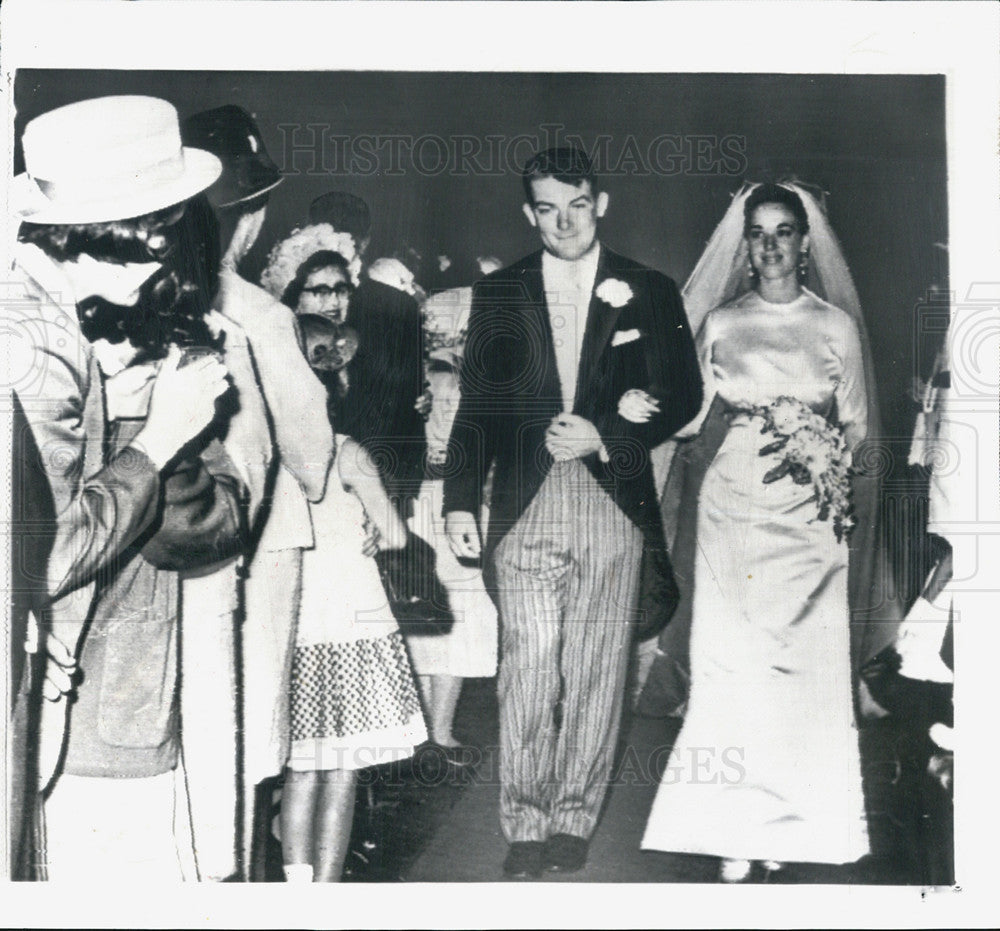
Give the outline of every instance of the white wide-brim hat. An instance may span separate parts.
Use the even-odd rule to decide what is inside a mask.
[[[27,124],[22,139],[26,171],[13,179],[10,203],[13,216],[25,222],[64,224],[109,222],[140,216],[180,203],[208,188],[219,176],[223,167],[217,157],[200,149],[182,146],[177,110],[167,101],[147,96],[108,96],[66,105],[39,116]]]

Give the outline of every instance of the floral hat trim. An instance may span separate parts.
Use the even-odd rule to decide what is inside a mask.
[[[352,282],[356,287],[360,280],[361,264],[353,238],[350,234],[337,231],[328,223],[310,225],[296,229],[285,239],[276,244],[269,254],[267,264],[261,278],[261,285],[279,301],[293,279],[302,263],[318,251],[328,250],[338,253],[347,261]]]

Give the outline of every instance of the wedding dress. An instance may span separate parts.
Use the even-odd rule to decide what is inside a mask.
[[[788,476],[766,484],[763,477],[782,459],[782,452],[759,453],[775,436],[761,431],[762,419],[748,411],[791,396],[823,416],[835,414],[850,445],[856,446],[869,431],[869,368],[861,318],[805,289],[795,301],[772,305],[750,290],[707,313],[693,300],[687,311],[703,317],[697,342],[707,389],[702,415],[686,432],[699,430],[706,419],[728,421],[698,493],[690,658],[690,688],[686,716],[658,790],[642,844],[644,848],[744,859],[838,863],[852,862],[869,851],[851,687],[847,541],[838,540],[830,519],[820,520],[812,484],[798,485]],[[745,250],[741,256],[743,197],[741,192],[722,225],[731,247],[725,260],[716,235],[707,252],[715,249],[712,298],[730,299],[737,274],[746,268]]]

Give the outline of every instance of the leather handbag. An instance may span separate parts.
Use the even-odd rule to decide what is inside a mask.
[[[390,608],[404,635],[439,635],[449,633],[454,622],[447,594],[437,575],[435,551],[427,542],[415,534],[409,534],[405,546],[401,549],[380,551],[374,556]]]

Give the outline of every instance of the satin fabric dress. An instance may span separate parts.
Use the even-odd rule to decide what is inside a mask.
[[[851,688],[846,542],[837,542],[831,521],[820,521],[811,485],[796,485],[789,476],[765,485],[762,478],[780,459],[780,454],[759,455],[774,435],[761,433],[762,420],[749,414],[732,412],[728,434],[708,469],[699,497],[691,649],[691,685],[688,711],[659,788],[642,844],[643,848],[750,859],[836,863],[852,862],[868,852],[857,733],[854,721]],[[707,315],[698,342],[706,384],[705,413],[717,393],[735,412],[791,395],[825,416],[834,409],[850,445],[865,437],[866,397],[858,329],[847,314],[806,291],[790,304],[769,304],[752,292]]]

